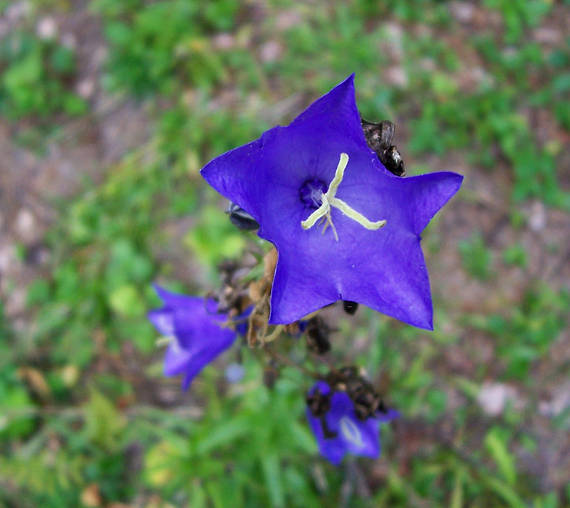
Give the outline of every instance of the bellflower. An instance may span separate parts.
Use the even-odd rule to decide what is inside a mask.
[[[386,169],[366,143],[355,98],[352,75],[311,105],[286,127],[277,126],[267,131],[258,139],[215,158],[202,169],[202,175],[211,186],[254,218],[261,225],[257,235],[275,244],[278,252],[270,303],[270,325],[291,323],[326,305],[339,300],[358,302],[415,326],[433,330],[432,306],[428,275],[420,245],[420,234],[434,215],[459,189],[463,177],[450,171],[405,178],[396,177]]]
[[[232,345],[237,336],[236,331],[223,326],[227,319],[227,315],[217,312],[218,303],[214,300],[172,293],[158,286],[154,286],[164,305],[162,308],[151,311],[148,315],[149,319],[160,333],[170,338],[170,342],[165,355],[164,366],[164,376],[171,376],[184,375],[182,383],[183,390],[187,390],[195,376],[210,362]]]
[[[399,417],[399,412],[390,409],[385,412],[377,412],[375,416],[362,420],[357,417],[352,400],[345,392],[335,391],[330,398],[330,408],[322,417],[314,416],[311,410],[307,408],[307,417],[312,430],[316,437],[320,453],[332,463],[338,465],[346,453],[373,458],[377,458],[380,454],[381,449],[379,435],[379,425]],[[318,390],[323,395],[331,394],[331,389],[325,381],[318,381],[312,388],[309,393],[313,393]]]

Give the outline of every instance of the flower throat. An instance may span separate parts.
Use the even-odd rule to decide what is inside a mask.
[[[321,204],[315,211],[311,213],[307,219],[301,222],[301,226],[306,230],[311,228],[322,218],[325,223],[322,231],[323,235],[330,224],[336,241],[339,241],[338,233],[332,221],[331,212],[331,207],[337,208],[345,215],[358,223],[365,228],[371,230],[376,230],[386,225],[387,220],[381,220],[373,222],[352,208],[344,201],[336,197],[337,190],[344,177],[344,172],[348,163],[349,157],[346,153],[341,153],[339,161],[333,178],[326,192],[320,191],[320,198]]]

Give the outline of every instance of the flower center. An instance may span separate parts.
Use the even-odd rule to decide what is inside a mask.
[[[329,225],[330,225],[336,241],[339,240],[337,232],[331,217],[331,207],[337,208],[345,215],[358,223],[365,228],[371,230],[376,230],[382,227],[386,224],[386,220],[381,220],[373,222],[349,206],[347,203],[336,197],[336,193],[339,186],[343,179],[344,174],[349,158],[346,153],[341,153],[334,177],[325,193],[323,183],[317,180],[310,180],[306,182],[301,189],[301,199],[303,202],[303,189],[310,183],[308,195],[314,205],[315,211],[309,215],[307,219],[301,222],[303,229],[307,230],[314,226],[318,220],[322,218],[325,222],[323,229],[323,235]],[[315,201],[314,192],[320,192],[319,197]],[[312,183],[316,182],[322,187],[318,188]]]
[[[322,202],[321,197],[327,190],[327,185],[319,179],[310,179],[305,181],[299,190],[299,196],[301,201],[305,206],[307,208],[314,210],[318,209]]]
[[[347,416],[343,416],[340,420],[339,424],[341,433],[344,438],[358,448],[362,448],[364,444],[361,432],[357,425]]]

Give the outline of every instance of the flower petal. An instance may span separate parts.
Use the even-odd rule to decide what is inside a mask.
[[[433,329],[432,308],[428,275],[420,246],[420,234],[429,221],[459,188],[463,177],[452,173],[434,173],[417,177],[399,178],[387,171],[366,144],[355,99],[354,80],[352,75],[304,110],[288,127],[276,127],[263,134],[260,139],[217,157],[202,170],[202,175],[218,191],[251,214],[260,225],[258,235],[275,244],[279,255],[271,295],[270,324],[291,323],[328,304],[343,299],[364,304],[410,324],[428,329]],[[343,179],[338,186],[336,197],[347,205],[342,207],[352,218],[333,206],[329,211],[336,234],[330,229],[323,235],[323,225],[316,224],[305,230],[301,225],[314,210],[313,205],[332,180],[341,154],[347,154],[348,160]],[[372,222],[387,221],[382,229],[368,230],[359,216]],[[312,185],[308,195],[317,194],[312,203],[305,203],[308,184]]]
[[[403,179],[410,195],[410,213],[413,217],[414,231],[419,235],[424,229],[433,217],[449,200],[459,189],[463,180],[463,176],[452,172],[436,172]]]
[[[228,316],[216,312],[217,304],[214,300],[172,293],[158,286],[154,286],[166,306],[161,309],[149,312],[149,318],[160,331],[169,331],[174,337],[165,354],[164,371],[165,376],[185,375],[183,382],[183,389],[187,389],[192,380],[202,369],[222,352],[232,345],[237,336],[236,332],[230,328],[223,326]]]
[[[174,317],[172,312],[168,309],[159,309],[148,312],[147,317],[155,327],[159,333],[165,336],[171,336],[175,334]]]

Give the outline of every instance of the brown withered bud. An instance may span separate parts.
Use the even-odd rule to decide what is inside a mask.
[[[402,158],[396,146],[392,144],[395,131],[395,127],[392,122],[385,120],[378,123],[369,122],[361,118],[361,123],[368,146],[374,151],[384,166],[391,172],[397,176],[405,176],[405,166]]]
[[[306,397],[306,402],[309,409],[314,416],[320,418],[321,425],[325,438],[335,438],[338,434],[338,433],[330,429],[326,420],[326,413],[330,410],[331,404],[332,391],[327,394],[323,394],[317,389],[310,393],[308,393]]]
[[[240,207],[234,203],[230,202],[226,211],[232,224],[238,228],[242,230],[253,231],[259,229],[259,225],[252,216]]]
[[[240,315],[251,303],[246,289],[240,281],[244,267],[237,262],[232,260],[225,260],[218,265],[218,269],[221,279],[221,286],[220,290],[209,295],[218,301],[218,308],[220,312],[228,313],[229,317],[234,317]]]
[[[359,419],[364,420],[373,415],[378,411],[385,411],[386,409],[379,394],[376,391],[371,383],[361,376],[358,369],[353,366],[348,366],[332,372],[327,376],[326,381],[332,389],[345,391],[353,402],[356,414]]]
[[[301,332],[300,326],[298,321],[293,323],[292,323],[285,325],[284,326],[284,332],[292,336],[298,336]]]
[[[384,151],[382,162],[389,171],[397,176],[405,176],[405,169],[404,162],[396,146],[392,145],[388,149]]]
[[[343,301],[343,308],[346,313],[350,315],[354,315],[356,312],[358,308],[358,303],[351,301]]]
[[[317,316],[310,319],[308,322],[306,330],[306,340],[308,349],[313,352],[320,355],[328,352],[331,348],[329,337],[331,330],[321,317]]]
[[[311,393],[306,394],[306,402],[309,409],[314,416],[317,417],[324,415],[330,410],[331,404],[332,391],[327,394],[323,394],[317,388]]]
[[[239,270],[240,266],[237,261],[227,259],[222,261],[218,265],[218,272],[220,276],[221,280],[223,284],[230,284],[233,280],[236,273]]]
[[[395,125],[389,121],[382,121],[378,123],[371,122],[361,119],[361,123],[368,146],[377,153],[381,152],[391,146],[395,131]]]

